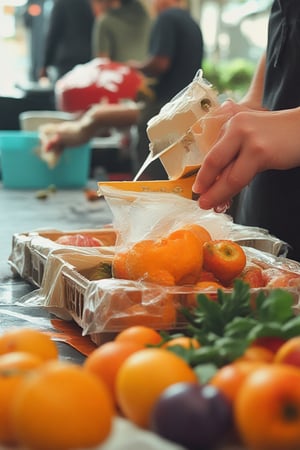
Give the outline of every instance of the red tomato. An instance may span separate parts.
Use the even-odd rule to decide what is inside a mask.
[[[102,242],[98,239],[88,235],[76,234],[72,235],[64,235],[60,237],[55,241],[57,244],[66,245],[85,247],[98,247],[102,245]]]

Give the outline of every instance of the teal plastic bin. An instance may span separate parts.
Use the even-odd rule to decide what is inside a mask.
[[[50,185],[54,185],[58,188],[70,189],[80,188],[84,187],[87,183],[90,170],[91,154],[91,147],[89,143],[79,147],[69,148],[64,150],[57,165],[52,169],[48,167],[47,163],[40,159],[37,155],[37,149],[40,144],[38,133],[29,131],[0,131],[0,162],[2,183],[4,188],[19,189],[42,189],[46,188]]]

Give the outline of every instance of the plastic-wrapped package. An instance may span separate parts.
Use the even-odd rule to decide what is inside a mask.
[[[213,111],[218,105],[217,93],[210,83],[203,78],[201,69],[196,75],[194,79],[185,89],[178,93],[175,97],[162,107],[159,113],[148,121],[147,132],[150,142],[149,148],[150,152],[148,157],[135,178],[138,179],[146,167],[154,160],[159,158],[164,166],[168,175],[169,179],[177,179],[199,166],[205,154],[197,144],[193,136],[193,131],[192,126],[202,118],[206,116],[209,111]],[[196,129],[199,130],[199,124]]]
[[[300,289],[300,266],[298,262],[288,260],[282,256],[286,247],[284,242],[268,234],[266,230],[235,225],[229,215],[200,210],[196,202],[173,194],[146,192],[131,192],[105,187],[103,193],[113,213],[116,242],[112,246],[89,249],[57,246],[47,253],[44,276],[40,288],[26,297],[25,304],[38,304],[48,308],[57,315],[66,319],[74,319],[80,326],[85,334],[90,335],[97,344],[101,343],[103,333],[115,333],[133,324],[142,323],[161,329],[171,330],[184,328],[185,321],[180,312],[181,306],[189,306],[198,292],[208,292],[191,285],[169,286],[139,280],[135,281],[115,278],[111,275],[98,280],[90,275],[103,263],[113,264],[115,254],[144,239],[160,239],[173,231],[190,224],[199,224],[206,228],[214,239],[229,239],[246,243],[244,250],[247,256],[247,264],[257,266],[266,272],[270,280],[278,282],[278,276],[289,275],[284,279],[285,287],[296,292],[296,303]],[[40,251],[45,242],[39,237]],[[269,253],[261,251],[262,246],[268,247]],[[30,243],[36,246],[38,237]]]
[[[125,65],[121,63],[111,61],[107,58],[96,58],[86,64],[78,65],[56,82],[55,88],[56,104],[58,110],[73,113],[81,113],[85,111],[98,102],[114,103],[124,100],[135,100],[138,91],[141,87],[143,82],[143,78],[141,74]]]
[[[113,214],[113,226],[118,232],[116,246],[121,249],[143,239],[155,239],[160,238],[181,227],[190,224],[198,224],[208,229],[213,239],[226,238],[230,238],[230,232],[233,224],[231,216],[224,214],[216,213],[212,210],[206,211],[199,208],[198,204],[194,201],[175,194],[171,194],[163,192],[132,192],[114,188],[105,184],[100,183],[100,191],[105,198]]]
[[[44,273],[44,271],[48,256],[52,252],[58,251],[66,253],[78,250],[74,241],[72,246],[70,240],[68,245],[58,244],[57,240],[66,236],[76,236],[80,233],[81,237],[90,236],[100,241],[103,245],[100,247],[89,247],[89,253],[98,255],[100,250],[101,254],[106,251],[110,254],[110,247],[114,246],[116,239],[116,231],[110,227],[101,229],[71,230],[37,230],[13,235],[11,252],[9,258],[9,263],[13,271],[36,286],[40,287]]]
[[[147,133],[151,142],[151,152],[155,155],[165,149],[179,140],[196,121],[208,113],[212,109],[218,105],[217,94],[211,84],[203,78],[203,71],[199,70],[192,82],[172,99],[162,107],[159,113],[148,121]]]

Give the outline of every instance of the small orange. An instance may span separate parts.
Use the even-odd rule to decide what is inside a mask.
[[[217,290],[220,289],[224,289],[224,286],[219,283],[219,282],[211,280],[206,280],[208,281],[198,281],[195,285],[195,290],[200,291],[187,294],[187,306],[192,307],[196,307],[197,305],[197,296],[201,293],[206,294],[211,300],[216,301],[217,299]]]
[[[141,325],[135,325],[137,326],[132,326],[125,329],[118,333],[114,340],[118,341],[127,342],[132,342],[141,344],[142,346],[159,344],[162,340],[162,338],[158,331],[150,327]]]
[[[179,336],[173,338],[169,340],[164,344],[163,344],[162,348],[169,348],[173,346],[180,346],[186,349],[195,349],[200,347],[200,345],[199,341],[195,338],[190,337],[186,336]]]
[[[246,378],[241,387],[237,396],[234,406],[234,414],[235,422],[238,431],[246,448],[258,450],[298,450],[300,446],[300,369],[291,366],[282,364],[269,364],[254,371]]]
[[[174,327],[176,323],[176,309],[174,304],[172,298],[166,299],[170,296],[165,295],[160,305],[158,304],[153,307],[148,308],[147,305],[139,304],[134,304],[123,310],[121,315],[109,318],[106,323],[107,328],[118,329],[134,326],[138,324],[145,326],[150,326],[154,324],[161,329],[169,329]]]
[[[0,355],[11,352],[20,351],[29,352],[35,354],[45,361],[58,358],[58,349],[55,343],[48,334],[36,329],[25,327],[18,328],[13,328],[6,331],[0,336]]]
[[[298,287],[299,287],[300,283],[300,279],[299,274],[285,272],[276,277],[275,275],[272,279],[267,282],[267,287],[272,289],[277,288]]]
[[[156,240],[143,240],[136,243],[126,252],[126,269],[129,279],[136,280],[141,280],[168,286],[187,284],[192,284],[197,280],[202,268],[202,248],[203,244],[193,231],[185,229],[180,229],[173,232],[168,236],[164,238]]]
[[[266,284],[265,277],[264,279],[263,270],[259,267],[254,265],[250,265],[246,267],[245,268],[241,274],[240,277],[243,281],[249,284],[250,288],[255,288],[264,287]]]
[[[209,381],[209,385],[210,384],[220,389],[232,404],[235,400],[242,384],[248,375],[259,367],[261,367],[263,363],[256,361],[241,361],[239,362],[234,362],[221,367]]]
[[[118,341],[114,341],[108,342],[95,349],[86,359],[83,365],[84,369],[96,375],[105,383],[114,399],[116,398],[115,391],[115,382],[118,371],[123,363],[127,358],[127,357],[135,352],[144,348],[144,345],[133,341]]]
[[[30,353],[20,352],[12,352],[0,356],[0,444],[12,445],[16,443],[16,439],[14,433],[11,421],[11,413],[12,403],[16,392],[23,378],[31,371],[37,368],[43,364],[43,361],[38,357]]]
[[[126,253],[118,252],[117,252],[114,257],[112,263],[112,274],[114,278],[123,279],[129,279],[129,276],[128,271],[126,265]]]
[[[257,345],[251,345],[251,346],[247,348],[243,355],[239,358],[238,357],[237,361],[260,361],[264,362],[269,363],[273,362],[274,358],[274,353],[269,349],[265,347]]]
[[[294,366],[300,367],[300,336],[296,336],[294,337],[289,339],[280,346],[280,347],[275,354],[274,361],[274,363],[281,363],[290,364]]]
[[[213,273],[205,270],[202,270],[196,283],[196,284],[200,282],[208,282],[210,281],[215,282],[220,284],[219,280],[216,277]]]
[[[14,399],[12,415],[12,421],[19,445],[34,450],[63,450],[94,447],[102,443],[110,435],[114,413],[113,401],[105,385],[101,380],[78,365],[60,361],[52,361],[44,364],[25,379],[19,387]]]
[[[229,282],[242,273],[246,264],[246,255],[242,247],[237,243],[230,240],[214,240],[208,241],[203,244],[203,268],[208,271],[212,272],[222,283],[227,283]]]
[[[117,285],[113,286],[110,292],[110,303],[116,307],[113,314],[111,308],[103,308],[101,317],[107,328],[118,331],[136,325],[141,325],[149,327],[154,327],[158,329],[172,329],[175,325],[177,316],[176,299],[173,293],[169,293],[157,285],[145,286],[138,283],[119,280]]]
[[[188,224],[182,227],[183,231],[184,230],[192,231],[197,237],[200,241],[202,243],[212,239],[210,232],[204,227],[198,224]]]
[[[200,289],[209,289],[211,290],[224,289],[224,286],[220,284],[220,283],[216,281],[212,281],[208,280],[209,281],[199,281],[195,284],[195,288]]]
[[[116,381],[116,389],[118,404],[124,416],[140,427],[148,427],[153,406],[164,389],[173,384],[179,382],[197,382],[197,378],[195,372],[183,359],[167,349],[159,348],[147,348],[134,353],[128,357],[119,370]]]

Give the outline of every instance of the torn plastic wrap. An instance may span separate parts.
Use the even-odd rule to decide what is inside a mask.
[[[162,107],[158,114],[149,120],[147,128],[147,132],[151,143],[151,152],[155,155],[179,140],[196,121],[208,113],[212,109],[218,105],[217,95],[216,91],[210,83],[204,79],[202,70],[199,70],[192,82],[172,99]]]
[[[113,226],[118,231],[118,235],[116,245],[118,249],[127,247],[134,243],[144,239],[159,239],[184,226],[190,224],[198,224],[206,228],[210,233],[213,239],[230,238],[230,231],[232,227],[232,218],[225,214],[216,213],[212,210],[207,211],[200,209],[196,202],[177,195],[163,192],[136,192],[120,190],[105,185],[101,187],[101,192],[104,196],[113,214]]]
[[[100,192],[105,198],[113,214],[113,226],[118,232],[116,243],[117,249],[125,247],[143,239],[158,239],[185,225],[197,224],[207,228],[213,239],[231,239],[243,245],[253,247],[272,254],[286,256],[288,248],[288,244],[272,235],[265,229],[235,224],[231,216],[223,213],[216,213],[212,210],[202,210],[196,202],[176,195],[163,192],[140,192],[124,191],[101,183]]]
[[[199,70],[192,82],[183,90],[161,108],[160,112],[157,115],[150,119],[147,125],[147,132],[150,142],[149,149],[150,153],[135,178],[136,181],[142,174],[148,165],[158,158],[160,159],[167,173],[170,180],[179,179],[184,173],[191,171],[200,165],[205,154],[196,144],[195,140],[190,138],[191,136],[190,131],[192,126],[209,112],[215,109],[218,105],[217,93],[211,84],[202,77],[202,70]]]

